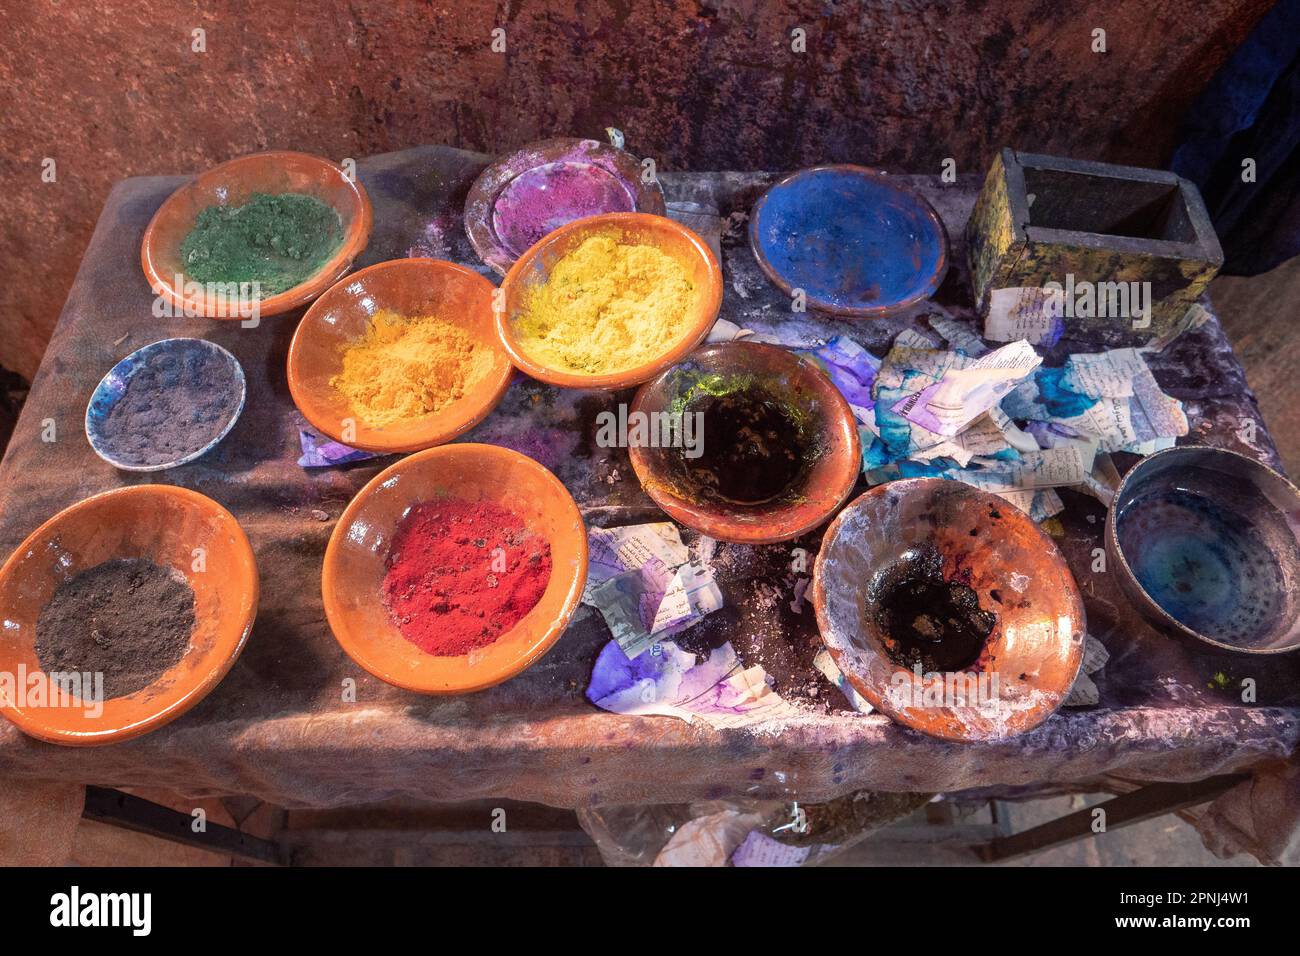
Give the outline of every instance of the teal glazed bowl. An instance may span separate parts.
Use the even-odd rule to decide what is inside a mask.
[[[1120,484],[1106,522],[1105,538],[1108,555],[1129,598],[1152,625],[1172,636],[1190,638],[1215,651],[1254,655],[1282,654],[1300,649],[1300,491],[1277,472],[1234,451],[1187,445],[1162,451],[1143,459],[1129,471]]]

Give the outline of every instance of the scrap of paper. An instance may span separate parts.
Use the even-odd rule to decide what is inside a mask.
[[[756,829],[750,832],[731,857],[732,865],[738,867],[796,867],[801,865],[809,858],[813,851],[813,846],[793,846],[782,843]]]
[[[667,639],[656,641],[651,651],[630,659],[614,640],[608,643],[597,658],[586,697],[603,710],[626,715],[675,717],[692,723],[697,717],[716,729],[738,728],[772,720],[800,716],[801,712],[770,689],[765,671],[757,665],[745,669],[729,643],[723,644],[702,661]]]
[[[931,315],[927,320],[930,326],[941,335],[944,340],[951,348],[959,350],[972,357],[979,357],[987,353],[989,349],[980,336],[963,323],[956,320],[946,313]]]
[[[300,467],[308,468],[331,467],[379,457],[377,454],[353,448],[332,440],[307,427],[299,427],[299,435],[302,454],[297,463]]]
[[[723,606],[723,599],[710,567],[693,559],[690,551],[681,541],[677,526],[665,522],[602,529],[589,529],[589,571],[583,601],[599,609],[619,646],[629,658],[643,654],[658,639],[678,632]]]
[[[1200,327],[1211,319],[1211,315],[1207,309],[1198,302],[1192,304],[1184,315],[1174,327],[1164,334],[1150,341],[1142,350],[1148,352],[1160,352],[1185,332],[1191,331]]]
[[[1003,397],[1041,365],[1042,360],[1028,342],[1022,340],[1004,346],[973,361],[963,368],[951,368],[943,374],[941,380],[903,399],[891,408],[894,412],[931,431],[951,437],[976,418],[1000,402]]]
[[[823,648],[814,656],[813,665],[830,682],[839,689],[853,710],[865,714],[871,713],[874,708],[863,696],[858,693],[834,661],[829,651]]]
[[[991,492],[1017,491],[1028,489],[1051,488],[1082,484],[1090,472],[1093,457],[1080,442],[1070,445],[1024,454],[1014,461],[996,463],[996,467],[953,470],[950,476]]]
[[[874,404],[872,390],[881,361],[849,337],[841,335],[833,338],[817,348],[797,351],[814,361],[831,379],[857,413],[859,409],[870,409]]]
[[[984,337],[992,341],[1010,342],[1022,339],[1034,345],[1053,346],[1064,332],[1064,288],[1016,287],[991,290],[989,298],[989,305],[984,327]]]
[[[1101,670],[1109,659],[1109,654],[1104,645],[1096,638],[1089,634],[1085,638],[1083,661],[1075,683],[1061,706],[1067,707],[1090,706],[1098,704],[1101,696],[1092,676]]]

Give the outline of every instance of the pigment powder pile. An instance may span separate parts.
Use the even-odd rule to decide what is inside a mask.
[[[37,618],[35,648],[38,660],[43,671],[103,674],[105,699],[127,696],[150,685],[186,655],[195,623],[194,594],[188,582],[178,573],[141,558],[111,560],[83,571],[62,583]]]
[[[520,621],[540,600],[550,579],[552,562],[549,542],[529,530],[519,516],[504,507],[485,501],[450,500],[425,502],[412,508],[398,527],[387,560],[383,589],[385,603],[402,636],[425,652],[437,656],[459,656],[487,646]]]
[[[689,271],[676,259],[652,245],[620,243],[615,235],[594,235],[557,260],[545,282],[528,291],[514,326],[520,347],[531,359],[552,368],[585,374],[616,373],[655,361],[684,336],[686,319],[696,293]]]
[[[293,193],[275,194],[254,193],[246,203],[238,206],[211,205],[200,212],[193,228],[180,245],[181,259],[188,278],[203,283],[255,283],[260,298],[286,291],[312,277],[334,254],[343,243],[343,227],[338,213],[327,204],[311,196]]]
[[[138,467],[156,466],[174,462],[196,453],[220,436],[238,413],[243,398],[237,365],[226,355],[197,341],[180,340],[150,353],[131,376],[122,395],[104,417],[100,430],[103,449],[119,462]]]
[[[495,359],[490,347],[475,340],[464,328],[434,315],[406,317],[384,309],[374,316],[363,337],[342,347],[342,369],[329,383],[347,398],[356,412],[368,425],[379,428],[437,413],[460,399],[492,370]]]

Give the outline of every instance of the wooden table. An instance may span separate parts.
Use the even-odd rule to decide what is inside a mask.
[[[246,793],[285,807],[342,806],[400,795],[430,801],[509,797],[565,807],[739,797],[818,801],[864,788],[901,791],[1094,789],[1109,782],[1191,782],[1284,760],[1300,741],[1300,661],[1228,662],[1199,655],[1137,621],[1112,576],[1089,570],[1105,517],[1099,501],[1069,491],[1056,535],[1085,594],[1090,631],[1107,645],[1112,659],[1098,677],[1100,705],[1061,712],[1027,735],[998,743],[962,745],[930,739],[877,715],[854,715],[809,664],[818,644],[811,611],[783,612],[784,550],[723,547],[717,559],[728,608],[709,627],[731,639],[745,660],[762,662],[783,690],[815,684],[820,703],[780,726],[718,731],[668,718],[630,718],[600,712],[583,698],[594,656],[609,637],[600,616],[584,606],[559,644],[525,675],[483,693],[457,698],[426,698],[387,686],[355,666],[332,638],[322,613],[318,572],[329,533],[349,498],[389,460],[311,471],[298,467],[300,421],[287,392],[283,360],[299,313],[265,319],[253,330],[228,322],[158,318],[138,261],[141,236],[151,214],[182,178],[155,177],[124,180],[110,194],[0,470],[0,551],[7,553],[44,519],[87,495],[148,480],[180,484],[211,496],[233,512],[252,540],[261,574],[262,604],[249,646],[222,684],[189,714],[153,734],[115,747],[73,749],[38,743],[0,721],[0,777],[158,787],[194,797]],[[151,341],[176,334],[207,337],[233,351],[247,370],[248,402],[241,420],[217,450],[196,463],[149,477],[116,471],[91,453],[82,426],[86,401],[101,376],[123,355]],[[661,517],[637,485],[624,451],[596,447],[593,418],[629,395],[565,392],[519,378],[498,410],[467,438],[513,446],[540,459],[564,479],[591,523],[624,523]],[[357,267],[410,254],[449,258],[482,270],[460,225],[462,198],[487,157],[441,147],[423,147],[362,160],[358,172],[374,203],[375,235]],[[743,238],[747,211],[770,174],[675,173],[662,176],[669,201],[709,204],[720,210],[726,293],[721,315],[744,326],[809,342],[847,331],[879,356],[914,316],[847,325],[795,314],[759,271]],[[1185,401],[1194,441],[1230,447],[1277,465],[1277,456],[1245,378],[1216,320],[1178,340],[1150,363],[1164,389]],[[961,235],[978,182],[943,186],[931,177],[903,177],[927,194],[944,219],[953,243],[952,269],[935,299],[959,315],[970,315]],[[1257,704],[1209,686],[1224,666],[1258,683]],[[1064,341],[1047,356],[1048,365],[1088,346]],[[356,680],[356,703],[343,701],[347,679]],[[57,440],[41,440],[52,422]]]

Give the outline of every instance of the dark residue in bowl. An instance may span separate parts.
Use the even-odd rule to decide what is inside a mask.
[[[877,573],[867,590],[865,613],[878,629],[887,652],[895,663],[910,668],[918,664],[927,672],[965,671],[975,665],[997,623],[997,615],[980,607],[978,594],[966,582],[944,577],[944,556],[931,544],[909,549],[895,562]]]
[[[700,502],[753,506],[798,501],[800,485],[820,453],[811,420],[810,409],[790,400],[790,396],[750,375],[704,374],[688,370],[676,384],[677,397],[669,410],[674,415],[698,415],[700,441],[696,449],[682,448],[673,456],[679,494]]]

